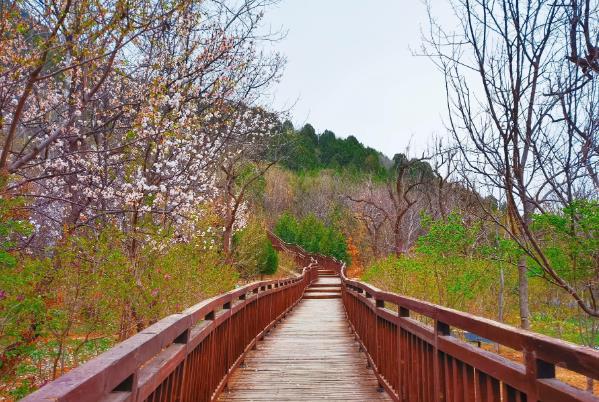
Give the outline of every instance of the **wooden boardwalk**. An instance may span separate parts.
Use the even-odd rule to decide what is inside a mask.
[[[94,359],[41,388],[23,399],[28,402],[52,401],[77,402],[115,401],[148,402],[207,402],[216,399],[223,401],[363,401],[392,400],[430,402],[511,402],[534,401],[557,402],[599,402],[599,397],[572,386],[556,377],[556,367],[563,367],[581,376],[599,380],[599,351],[525,331],[465,313],[377,289],[344,276],[344,264],[328,257],[307,253],[299,247],[286,244],[271,235],[272,242],[278,249],[292,253],[302,270],[300,276],[256,282],[204,301],[178,314],[171,315]],[[466,342],[456,335],[462,332],[470,332],[522,353],[524,361],[520,364]],[[435,323],[428,327],[417,319],[417,314]],[[367,368],[366,355],[378,372]],[[381,383],[387,392],[378,392]]]
[[[359,347],[349,329],[342,302],[338,297],[327,299],[305,299],[257,345],[257,349],[252,351],[246,356],[244,368],[239,368],[231,375],[227,389],[220,396],[219,401],[361,401],[392,400],[385,392],[379,392],[376,378],[372,370],[368,368],[365,355],[359,351]],[[336,283],[333,278],[320,278],[319,281],[330,285]]]

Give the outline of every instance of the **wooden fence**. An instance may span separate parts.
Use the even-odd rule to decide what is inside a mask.
[[[397,401],[420,402],[436,401],[451,402],[537,402],[599,401],[596,396],[556,379],[556,367],[562,367],[587,377],[599,380],[599,352],[590,349],[426,302],[382,291],[369,285],[346,277],[344,264],[332,258],[306,252],[297,246],[286,244],[270,233],[275,248],[293,253],[299,265],[305,267],[299,277],[254,283],[203,302],[179,314],[169,316],[105,353],[45,386],[25,399],[31,401],[208,401],[216,397],[226,384],[229,374],[242,362],[245,355],[301,298],[306,288],[318,275],[318,266],[340,274],[342,285],[342,297],[350,327],[383,388]],[[475,347],[458,336],[466,331],[521,353],[521,361],[513,361],[491,351]]]
[[[317,276],[316,266],[307,254],[296,253],[295,257],[299,266],[304,266],[301,276],[279,280],[257,282],[205,301],[182,312],[165,318],[85,364],[60,377],[24,399],[24,401],[71,401],[75,402],[100,401],[210,401],[223,389],[230,373],[242,362],[245,355],[301,298],[305,289]]]
[[[340,273],[342,284],[342,298],[349,322],[381,385],[396,401],[419,402],[437,401],[450,402],[563,402],[578,401],[599,402],[599,397],[556,379],[556,367],[562,367],[579,374],[582,380],[587,376],[599,381],[599,351],[520,329],[494,321],[412,298],[383,291],[365,283],[348,278],[345,274],[345,265],[333,258],[311,253],[320,266]],[[521,354],[522,362],[516,362],[493,352],[476,347],[457,336],[466,332],[474,334]],[[272,242],[296,252],[305,253],[301,247],[286,244],[271,233]]]
[[[365,351],[381,385],[398,401],[493,402],[542,402],[599,401],[597,396],[556,379],[556,366],[578,373],[584,385],[585,377],[599,380],[599,351],[520,329],[494,321],[408,297],[382,291],[372,286],[346,277],[344,265],[330,258],[315,255],[320,265],[339,271],[342,277],[342,298],[352,330]],[[457,335],[468,332],[510,349],[521,355],[522,361],[518,363],[493,352],[476,347]]]

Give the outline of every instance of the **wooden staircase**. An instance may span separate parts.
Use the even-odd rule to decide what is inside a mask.
[[[341,298],[341,281],[339,275],[334,271],[322,268],[318,268],[318,278],[313,283],[309,285],[304,294],[303,299],[337,299]]]

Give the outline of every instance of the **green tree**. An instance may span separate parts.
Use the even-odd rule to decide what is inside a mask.
[[[308,124],[298,131],[294,131],[292,124],[287,122],[283,124],[283,140],[289,144],[286,148],[286,156],[283,160],[283,165],[292,170],[302,172],[308,172],[323,169],[331,169],[338,172],[352,175],[371,174],[378,178],[384,178],[387,174],[387,170],[381,161],[381,154],[374,149],[365,147],[354,136],[350,136],[345,139],[339,138],[330,130],[325,130],[322,134],[317,134],[312,126]]]
[[[592,200],[576,200],[559,211],[553,213],[535,214],[532,218],[532,227],[537,235],[544,254],[549,261],[549,265],[554,269],[559,277],[568,282],[573,289],[584,298],[584,302],[590,305],[595,305],[598,292],[597,278],[599,273],[599,202]],[[591,318],[579,312],[576,320],[570,318],[578,329],[576,341],[591,346],[599,344],[599,320]],[[529,268],[535,275],[546,278],[545,270],[530,258]]]
[[[293,215],[286,213],[281,215],[275,226],[275,233],[286,242],[298,244],[306,250],[313,253],[318,253],[334,257],[345,262],[349,262],[349,256],[345,236],[338,230],[333,227],[327,227],[322,220],[311,214],[298,221]]]
[[[428,215],[423,214],[421,223],[426,234],[420,236],[417,242],[417,250],[422,253],[438,259],[446,259],[457,256],[462,257],[469,256],[476,241],[476,236],[480,230],[480,225],[468,226],[464,224],[462,216],[454,212],[448,215],[446,219],[434,219]]]
[[[22,237],[28,236],[32,230],[31,225],[22,217],[17,212],[19,208],[22,204],[22,200],[18,198],[8,198],[0,197],[0,269],[15,267],[17,260],[14,252],[17,245],[17,240]]]
[[[280,237],[284,241],[288,243],[296,243],[299,230],[298,223],[296,219],[292,214],[288,213],[283,213],[276,222],[274,230],[278,237]]]
[[[278,256],[267,235],[261,222],[255,220],[250,222],[241,230],[235,234],[233,243],[234,247],[235,265],[241,277],[245,279],[250,279],[258,275],[272,275],[277,271],[278,263]]]
[[[276,273],[278,266],[278,255],[276,251],[268,239],[264,243],[263,249],[261,255],[260,254],[261,259],[259,263],[258,269],[261,275],[272,275]]]

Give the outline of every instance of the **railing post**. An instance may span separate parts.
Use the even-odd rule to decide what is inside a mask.
[[[410,314],[409,310],[401,306],[398,306],[398,315],[400,318],[398,321],[397,333],[398,339],[397,343],[398,347],[398,360],[397,364],[398,376],[398,388],[397,390],[400,401],[405,401],[407,397],[405,390],[406,383],[404,385],[402,374],[405,364],[404,359],[405,357],[403,351],[404,347],[403,342],[403,332],[401,318],[408,318]]]
[[[216,332],[212,331],[209,336],[210,341],[209,344],[209,350],[206,352],[208,356],[208,361],[212,366],[214,364],[215,356],[216,343],[215,339],[215,333]],[[216,375],[216,371],[212,370],[207,373],[207,379],[208,384],[215,384],[216,380],[214,376]],[[216,317],[214,309],[205,315],[204,319],[207,321],[214,321]]]
[[[226,346],[225,361],[227,366],[226,370],[228,375],[230,373],[230,369],[234,360],[232,357],[232,351],[233,347],[232,342],[231,326],[232,318],[230,309],[231,310],[232,302],[230,301],[223,303],[223,310],[229,310],[229,316],[226,321],[226,336],[226,340],[225,340],[227,347]],[[223,389],[228,390],[228,382],[225,382]]]
[[[274,301],[276,295],[273,291],[272,293],[273,287],[272,283],[267,286],[267,290],[271,290],[271,291],[268,296],[269,302],[269,310],[268,314],[269,318],[269,325],[275,319],[274,315],[273,311],[274,311],[273,307]]]
[[[438,340],[440,336],[445,336],[450,334],[450,329],[449,325],[435,319],[434,338],[434,357],[433,361],[434,379],[434,385],[435,399],[439,401],[445,401],[445,390],[443,385],[444,381],[443,359],[440,355],[438,347]]]
[[[375,319],[375,342],[376,358],[374,359],[376,366],[376,370],[379,375],[381,375],[380,371],[381,363],[382,365],[381,358],[381,354],[380,347],[381,341],[380,337],[381,335],[381,331],[379,331],[379,322],[377,310],[380,308],[384,308],[385,304],[384,300],[379,299],[375,299],[375,307],[376,307],[374,319]],[[384,388],[383,383],[379,380],[378,384],[379,388],[379,392],[383,392]]]
[[[254,328],[258,329],[255,325],[260,322],[260,317],[259,300],[258,296],[259,292],[259,287],[257,287],[252,290],[252,292],[255,296],[255,300],[254,315],[252,324],[252,328]],[[256,331],[252,330],[251,335],[252,341],[253,343],[252,350],[256,350],[257,346],[257,344],[256,346],[257,340],[255,339],[257,335]]]
[[[527,402],[539,402],[538,383],[538,379],[555,378],[555,365],[544,361],[537,358],[535,351],[524,350],[524,358],[526,370],[526,376],[528,377],[528,381],[531,386],[530,388],[532,392],[527,393]]]
[[[247,346],[247,343],[250,338],[248,334],[248,327],[247,306],[246,300],[247,298],[247,293],[244,293],[238,297],[238,301],[244,304],[238,314],[242,314],[240,319],[241,323],[241,328],[240,332],[241,332],[244,345]],[[244,367],[244,361],[240,362],[240,367]]]
[[[183,400],[186,384],[186,372],[188,363],[188,359],[189,355],[186,355],[184,359],[183,359],[181,371],[182,372],[179,387],[178,396],[178,400]],[[174,343],[185,344],[189,343],[190,333],[190,329],[188,328],[180,335],[174,340]],[[135,398],[132,398],[133,402],[137,400],[136,396]]]

